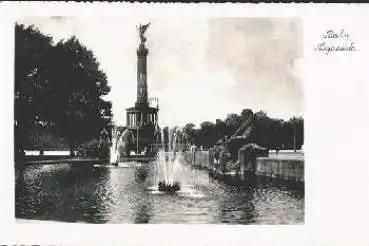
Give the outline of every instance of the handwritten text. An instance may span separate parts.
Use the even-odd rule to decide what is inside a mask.
[[[342,29],[342,30],[339,31],[331,30],[326,31],[322,36],[323,40],[319,43],[317,45],[314,51],[318,51],[323,52],[327,55],[332,52],[343,51],[350,52],[357,51],[355,44],[356,43],[351,40],[351,36]]]

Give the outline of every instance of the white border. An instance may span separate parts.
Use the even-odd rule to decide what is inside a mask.
[[[369,53],[369,6],[356,4],[152,4],[90,3],[45,3],[37,2],[11,3],[7,2],[0,5],[0,31],[1,121],[1,189],[0,198],[2,227],[0,231],[0,243],[13,244],[95,245],[179,245],[321,245],[368,245],[369,241],[365,233],[369,225],[369,174],[367,150],[369,133],[368,67]],[[102,17],[107,16],[146,17],[201,18],[205,16],[244,16],[301,17],[303,22],[304,44],[305,125],[306,177],[306,202],[305,225],[299,226],[280,226],[162,225],[126,225],[40,224],[15,224],[14,215],[14,191],[12,134],[13,106],[13,84],[14,30],[12,22],[17,18],[25,16],[53,16]],[[328,56],[313,50],[323,32],[331,28],[343,28],[353,36],[359,51],[352,53],[335,53]]]

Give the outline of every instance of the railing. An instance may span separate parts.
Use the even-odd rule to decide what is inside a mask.
[[[175,147],[177,148],[184,149],[182,148],[190,149],[190,145],[188,144],[176,144]],[[163,144],[161,143],[156,143],[152,145],[153,147],[158,148],[159,148],[159,149],[163,147]],[[165,144],[164,143],[165,147],[169,146],[166,144]]]
[[[70,156],[70,152],[69,150],[65,151],[43,151],[43,152],[38,150],[34,150],[30,151],[31,150],[25,150],[25,156]]]

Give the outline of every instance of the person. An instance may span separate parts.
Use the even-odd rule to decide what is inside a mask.
[[[277,144],[276,149],[276,155],[277,155],[279,150],[279,146]]]
[[[228,147],[228,138],[226,134],[224,137],[224,147],[227,151]]]
[[[217,164],[219,161],[219,160],[221,148],[220,146],[215,146],[214,157],[214,158]]]

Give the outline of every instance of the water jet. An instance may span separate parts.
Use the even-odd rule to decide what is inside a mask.
[[[115,126],[112,130],[112,137],[110,151],[110,157],[109,164],[111,165],[118,166],[120,160],[122,156],[121,157],[121,152],[123,152],[123,158],[126,153],[130,143],[134,142],[134,138],[133,133],[128,129],[123,130],[125,131],[121,131],[116,127]]]
[[[177,145],[179,140],[178,136],[180,133],[176,126],[173,130],[168,130],[167,139],[164,136],[164,130],[161,131],[161,139],[162,147],[159,151],[157,155],[157,161],[156,161],[158,173],[157,172],[158,178],[157,189],[163,192],[167,192],[171,193],[179,191],[181,189],[180,184],[178,180],[177,173],[181,168],[180,158],[181,154],[179,150]]]

